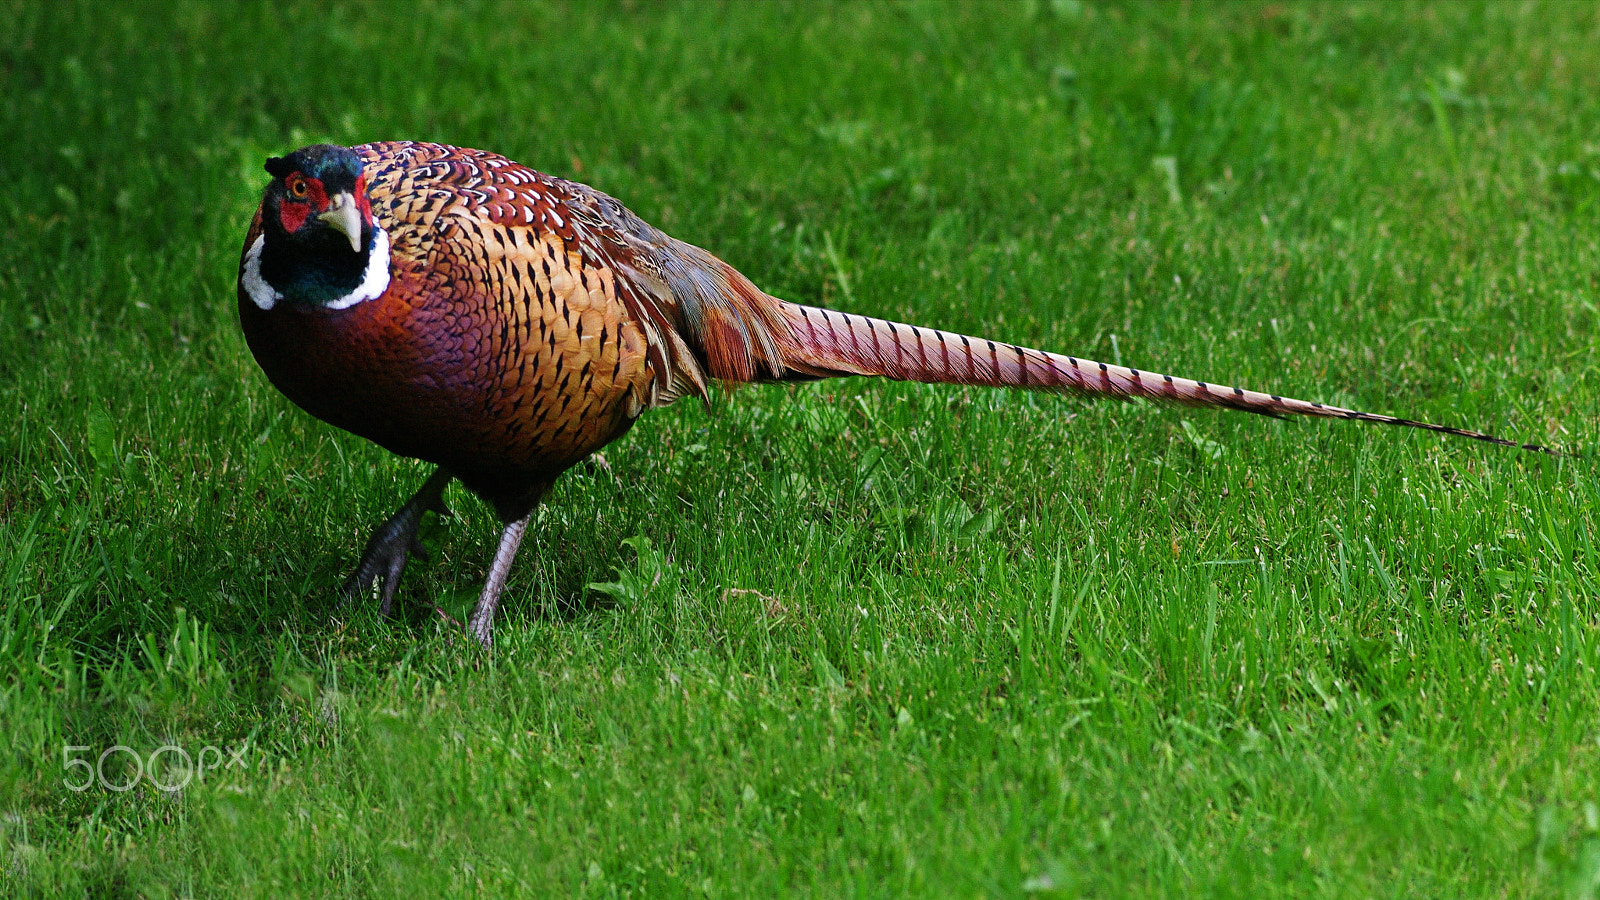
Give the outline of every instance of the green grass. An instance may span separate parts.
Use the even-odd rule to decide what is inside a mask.
[[[497,151],[619,196],[649,222],[709,248],[777,295],[1274,392],[1589,448],[1599,387],[1600,13],[1581,4],[1098,4],[1042,1],[1012,5],[0,3],[0,883],[16,895],[213,896],[1594,896],[1600,883],[1600,481],[1593,464],[1348,423],[1307,423],[1067,398],[854,381],[740,392],[652,413],[606,454],[610,469],[574,472],[537,517],[505,596],[496,650],[477,653],[428,610],[463,617],[492,553],[490,512],[453,488],[431,564],[413,563],[398,621],[334,598],[367,533],[425,478],[425,468],[313,421],[278,395],[256,369],[239,335],[233,294],[239,244],[265,181],[261,163],[295,145],[394,138],[440,140]],[[67,788],[64,747],[92,760],[112,747],[243,750],[179,792]],[[116,750],[102,768],[113,784],[135,774]],[[157,759],[159,778],[180,780],[174,750]]]

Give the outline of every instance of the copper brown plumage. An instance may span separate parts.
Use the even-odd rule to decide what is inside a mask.
[[[394,451],[435,463],[441,468],[372,538],[345,591],[353,596],[380,580],[383,612],[387,612],[423,512],[435,507],[452,477],[490,503],[506,526],[469,629],[487,647],[500,591],[532,510],[561,472],[621,436],[646,409],[707,392],[709,381],[779,381],[853,375],[1143,398],[1277,415],[1307,415],[1403,425],[1536,450],[1477,432],[1383,416],[1100,363],[932,329],[793,304],[768,296],[716,256],[662,234],[599,190],[539,173],[492,153],[426,143],[392,142],[345,148],[319,144],[267,162],[273,179],[247,235],[239,279],[240,319],[251,350],[273,384],[309,413]]]

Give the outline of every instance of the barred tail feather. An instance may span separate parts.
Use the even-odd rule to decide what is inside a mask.
[[[1364,412],[1234,387],[1224,387],[1194,380],[1036,350],[986,339],[779,301],[795,343],[784,352],[786,369],[802,378],[869,374],[897,380],[1020,388],[1122,398],[1134,397],[1201,407],[1218,407],[1277,417],[1292,415],[1354,420],[1416,428],[1531,451],[1555,453],[1544,446],[1514,442],[1476,431]]]

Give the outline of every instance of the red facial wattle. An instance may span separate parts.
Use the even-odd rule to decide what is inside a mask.
[[[314,213],[321,213],[328,208],[329,202],[325,187],[319,179],[308,177],[295,173],[286,182],[285,196],[280,206],[280,222],[287,233],[295,233],[302,227],[308,217]]]

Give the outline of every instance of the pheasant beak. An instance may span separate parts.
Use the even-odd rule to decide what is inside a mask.
[[[361,215],[351,192],[341,192],[334,196],[328,209],[319,214],[318,219],[348,237],[353,252],[359,253],[361,249],[360,242],[362,227]]]

